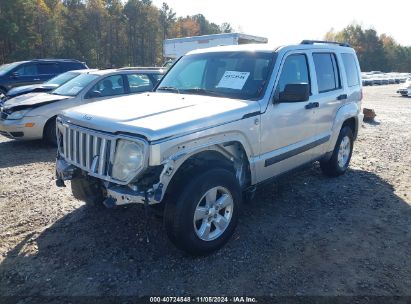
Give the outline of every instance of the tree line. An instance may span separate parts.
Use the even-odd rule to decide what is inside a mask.
[[[331,30],[325,34],[325,40],[331,41],[346,42],[353,46],[356,51],[361,67],[362,71],[405,72],[411,72],[411,47],[406,47],[399,44],[390,36],[385,34],[377,35],[377,32],[373,28],[365,29],[361,25],[352,24],[338,32]]]
[[[175,12],[165,2],[159,9],[148,0],[0,0],[0,63],[36,58],[74,58],[86,62],[91,67],[105,68],[127,66],[146,66],[161,65],[163,61],[162,54],[163,40],[167,38],[223,33],[232,31],[230,24],[226,23],[218,25],[209,21],[201,14],[183,17],[177,17]]]
[[[151,0],[0,0],[0,64],[20,60],[35,58],[74,58],[86,62],[91,67],[103,68],[127,66],[144,66],[161,65],[164,61],[162,55],[163,39],[170,38],[233,32],[229,22],[218,25],[209,21],[201,14],[179,18],[170,6],[165,3],[159,8],[153,5]],[[386,71],[411,72],[411,47],[400,46],[392,37],[385,34],[380,35],[373,29],[364,29],[361,25],[352,24],[338,32],[331,30],[325,34],[325,39],[350,43],[356,50],[363,71],[379,70]]]

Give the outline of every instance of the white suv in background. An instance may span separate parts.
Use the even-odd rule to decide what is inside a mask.
[[[355,140],[363,117],[361,111],[362,89],[359,63],[354,49],[346,44],[304,40],[301,44],[278,47],[263,44],[218,47],[193,51],[182,57],[167,73],[152,93],[117,98],[66,110],[57,120],[58,135],[57,186],[64,186],[64,180],[70,180],[74,196],[90,205],[118,206],[133,203],[155,206],[164,213],[164,224],[170,240],[178,247],[194,255],[207,254],[219,248],[227,242],[233,233],[239,218],[243,195],[248,198],[258,185],[280,176],[308,163],[319,161],[325,174],[332,177],[344,174],[349,165]]]
[[[408,78],[405,82],[405,83],[401,85],[399,89],[398,88],[397,93],[401,94],[403,96],[411,96],[411,78]]]

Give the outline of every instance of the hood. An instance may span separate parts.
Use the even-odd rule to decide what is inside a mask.
[[[31,92],[43,92],[50,91],[58,87],[58,85],[56,84],[39,84],[35,85],[30,85],[17,87],[13,88],[6,93],[9,98],[24,94]]]
[[[128,133],[141,135],[152,141],[212,127],[229,122],[241,119],[246,115],[253,113],[260,112],[260,104],[256,101],[250,101],[204,96],[168,93],[149,93],[121,97],[88,104],[63,111],[62,117],[70,123],[97,130],[113,133]]]
[[[50,94],[46,93],[29,93],[12,98],[6,101],[3,105],[5,109],[21,110],[27,108],[32,108],[59,101],[74,97],[72,97],[57,95]]]

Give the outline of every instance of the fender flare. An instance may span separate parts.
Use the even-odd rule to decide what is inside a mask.
[[[331,131],[331,136],[326,152],[331,152],[333,151],[339,135],[341,129],[345,121],[349,119],[354,118],[355,119],[355,123],[354,138],[356,138],[358,133],[360,123],[359,119],[360,115],[360,106],[356,103],[352,102],[347,104],[346,104],[339,108],[336,114],[333,125]]]
[[[195,139],[170,147],[167,151],[168,156],[162,163],[164,166],[160,176],[159,183],[153,186],[154,190],[161,190],[158,196],[153,197],[156,202],[161,202],[172,179],[186,161],[194,156],[203,152],[213,151],[218,153],[234,163],[238,154],[232,151],[233,147],[235,149],[240,148],[247,158],[250,171],[250,177],[252,181],[256,179],[254,163],[250,160],[253,156],[253,151],[243,135],[237,133],[233,133],[227,136],[230,132]]]

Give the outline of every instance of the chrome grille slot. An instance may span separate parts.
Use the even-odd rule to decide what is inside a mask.
[[[91,175],[99,178],[111,181],[111,169],[114,158],[116,143],[116,137],[111,135],[90,131],[86,129],[80,128],[66,124],[60,123],[58,126],[59,130],[58,134],[61,138],[58,140],[63,143],[59,149],[59,153],[70,163],[86,171]]]

